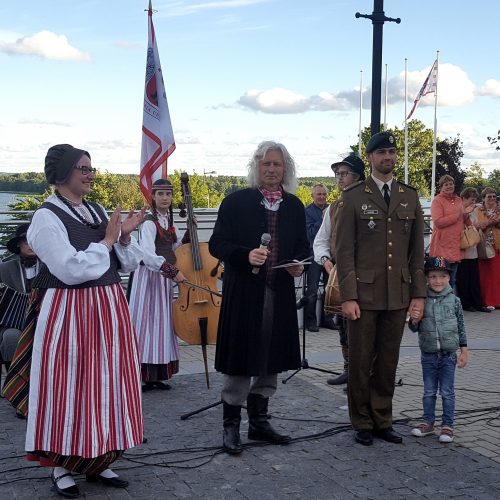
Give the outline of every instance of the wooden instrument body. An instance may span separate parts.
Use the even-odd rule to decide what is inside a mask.
[[[216,344],[218,323],[221,302],[221,298],[215,295],[187,285],[180,285],[179,290],[179,296],[173,304],[175,330],[179,338],[192,345],[209,344]],[[210,271],[217,266],[218,260],[209,254],[208,243],[198,243],[197,252],[193,252],[192,243],[182,245],[176,250],[177,266],[182,272],[187,280],[208,290],[218,291],[217,285],[220,272],[214,277],[210,276]],[[201,269],[196,269],[196,265],[193,260],[194,253],[199,253]],[[206,339],[202,338],[204,326],[206,326]]]
[[[325,287],[325,292],[324,309],[325,313],[330,315],[342,313],[342,303],[339,288],[337,270],[335,265],[329,275],[328,282]]]

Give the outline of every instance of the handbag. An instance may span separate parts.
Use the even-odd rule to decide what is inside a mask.
[[[495,257],[496,252],[493,246],[486,238],[482,232],[480,234],[480,240],[477,246],[478,259],[485,260]]]
[[[474,225],[469,225],[464,228],[461,234],[460,241],[460,248],[464,250],[475,246],[481,241],[481,237],[478,231]]]

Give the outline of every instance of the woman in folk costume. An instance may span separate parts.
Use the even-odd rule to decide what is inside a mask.
[[[170,379],[178,370],[179,353],[177,339],[174,330],[172,310],[173,290],[173,281],[181,282],[185,279],[182,273],[175,267],[176,257],[173,251],[189,239],[186,231],[181,243],[178,237],[178,231],[173,222],[172,200],[173,194],[172,184],[167,179],[159,179],[153,183],[151,194],[152,204],[151,213],[146,215],[140,231],[140,245],[143,252],[143,263],[134,276],[130,298],[131,317],[137,333],[142,365],[143,392],[154,388],[163,389],[170,389],[170,385],[162,381]]]
[[[130,212],[122,223],[119,206],[109,219],[102,206],[84,201],[84,196],[91,192],[96,170],[92,167],[89,153],[66,144],[50,147],[45,160],[45,173],[48,183],[55,185],[55,191],[35,213],[27,235],[28,242],[43,263],[33,285],[40,292],[41,300],[34,340],[31,369],[26,447],[29,459],[40,461],[41,465],[53,466],[52,478],[57,494],[70,498],[78,497],[79,491],[71,472],[86,474],[87,481],[99,481],[109,486],[124,488],[129,484],[108,468],[126,450],[143,442],[143,423],[140,388],[140,366],[136,340],[125,296],[120,283],[118,268],[124,272],[136,269],[142,257],[142,251],[131,235],[143,219],[145,209],[135,214]]]

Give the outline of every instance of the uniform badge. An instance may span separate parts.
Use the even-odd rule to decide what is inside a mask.
[[[368,207],[367,204],[363,204],[361,207],[362,210],[365,211],[366,211]]]
[[[398,191],[400,193],[404,193],[405,191],[404,190],[400,185]]]
[[[368,224],[369,229],[373,230],[376,226],[376,223],[372,220],[370,220]]]
[[[341,201],[338,203],[338,207],[341,208],[343,207],[344,203],[345,202]]]
[[[364,191],[367,193],[373,194],[372,193],[374,192],[368,187],[370,186],[365,185],[365,187]]]
[[[408,204],[409,203],[400,203],[400,204],[403,208],[407,208]]]

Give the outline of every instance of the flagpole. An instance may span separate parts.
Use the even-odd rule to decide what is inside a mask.
[[[363,72],[364,71],[360,70],[360,81],[359,102],[359,118],[358,131],[359,129],[358,136],[358,154],[361,159],[362,156],[362,150],[361,152],[362,144],[362,102],[363,80]]]
[[[408,133],[407,110],[407,64],[408,60],[405,57],[405,81],[404,114],[405,117],[404,132],[405,141],[404,146],[404,168],[405,184],[408,184],[409,178],[408,180],[409,175],[408,156]]]
[[[387,130],[387,114],[388,90],[388,65],[386,62],[385,67],[385,86],[384,107],[384,130]]]
[[[434,96],[434,127],[433,148],[432,169],[431,192],[431,201],[433,200],[435,193],[435,185],[436,167],[437,145],[437,111],[438,89],[438,82],[439,60],[439,51],[438,49],[436,59],[436,86]]]

